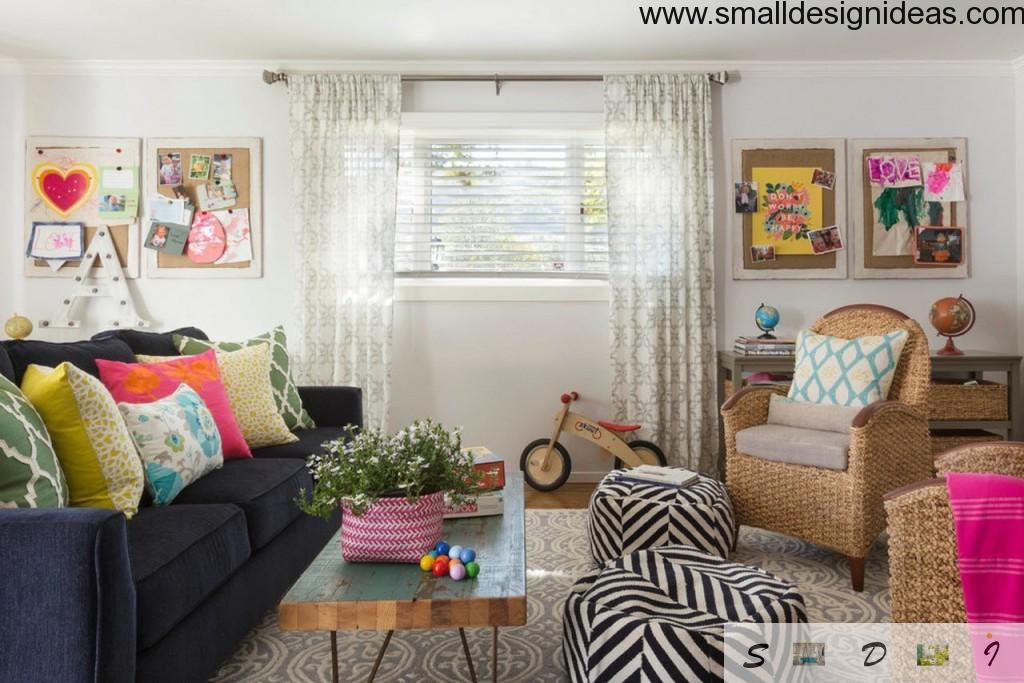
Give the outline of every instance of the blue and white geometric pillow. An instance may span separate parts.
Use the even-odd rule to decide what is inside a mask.
[[[190,483],[223,465],[223,454],[220,434],[211,413],[200,396],[186,384],[182,384],[174,393],[160,400],[146,404],[118,403],[120,410],[143,463],[146,479],[146,486],[156,505],[168,504]]]
[[[908,339],[908,332],[903,330],[887,334],[846,339],[816,334],[803,329],[797,335],[794,377],[787,397],[797,401],[844,406],[865,406],[887,398],[902,351]]]

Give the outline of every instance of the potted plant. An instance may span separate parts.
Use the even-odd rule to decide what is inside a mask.
[[[467,496],[476,492],[480,476],[473,467],[472,456],[461,451],[461,430],[447,430],[443,425],[427,420],[417,422],[391,435],[375,429],[347,429],[348,437],[324,444],[324,452],[310,457],[308,461],[315,483],[311,497],[301,490],[297,505],[307,514],[330,518],[340,504],[343,513],[341,538],[343,559],[355,562],[416,562],[441,539],[446,495],[453,504],[461,504]]]

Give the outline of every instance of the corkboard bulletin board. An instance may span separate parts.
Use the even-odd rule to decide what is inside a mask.
[[[732,192],[735,184],[752,179],[754,168],[820,168],[835,173],[835,189],[822,191],[821,227],[837,224],[846,241],[845,158],[845,145],[843,139],[803,139],[799,140],[732,140],[733,174],[728,185],[727,210],[733,214],[731,237],[733,241],[733,279],[840,279],[846,277],[846,250],[817,255],[811,254],[779,254],[774,261],[756,263],[751,259],[752,233],[754,214],[734,212]],[[764,188],[758,188],[759,202],[764,193]]]
[[[905,139],[863,139],[851,140],[850,167],[851,186],[855,193],[852,238],[854,257],[854,277],[860,279],[885,278],[918,279],[951,278],[965,278],[969,276],[968,266],[970,234],[967,219],[967,202],[949,202],[948,211],[944,212],[943,227],[964,227],[964,262],[956,266],[948,266],[915,263],[913,255],[878,255],[874,253],[874,241],[876,212],[870,179],[865,172],[868,156],[890,156],[927,155],[922,161],[955,161],[960,163],[963,174],[966,198],[968,189],[968,180],[965,138],[938,139],[934,138],[909,138]]]
[[[189,278],[257,278],[262,276],[261,147],[259,138],[208,139],[198,138],[180,138],[176,139],[152,139],[147,141],[146,166],[146,196],[162,195],[173,199],[175,186],[159,184],[158,170],[161,157],[169,153],[180,153],[182,169],[182,184],[191,202],[200,213],[195,189],[212,178],[212,169],[208,179],[189,179],[189,164],[192,155],[206,155],[212,159],[214,155],[227,154],[232,156],[231,175],[237,194],[235,205],[224,210],[248,209],[253,260],[244,262],[220,264],[197,264],[185,255],[168,254],[150,249],[144,249],[147,275],[151,277]],[[143,228],[148,230],[149,222],[145,221]]]

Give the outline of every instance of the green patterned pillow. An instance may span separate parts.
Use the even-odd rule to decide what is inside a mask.
[[[281,325],[271,331],[243,342],[222,342],[202,340],[177,334],[173,335],[173,343],[182,355],[195,355],[210,349],[225,352],[235,351],[248,347],[269,342],[271,349],[271,364],[270,377],[275,402],[279,413],[290,430],[301,428],[314,428],[315,424],[303,407],[296,385],[291,375],[285,330]]]
[[[53,508],[66,506],[68,501],[68,488],[54,451],[49,434],[40,415],[16,385],[0,375],[0,508],[13,507]]]

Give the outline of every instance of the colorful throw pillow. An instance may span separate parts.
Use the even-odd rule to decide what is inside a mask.
[[[112,396],[99,380],[65,361],[53,369],[29,364],[22,381],[22,391],[40,414],[49,432],[58,459],[67,481],[71,506],[117,509],[130,518],[136,512],[143,492],[144,474],[135,446]]]
[[[53,448],[52,441],[41,416],[17,386],[0,375],[0,508],[17,507],[49,508],[66,506],[68,501],[67,484]]]
[[[225,459],[247,458],[252,456],[232,408],[232,403],[226,390],[215,352],[209,351],[196,356],[167,358],[155,363],[125,363],[113,361],[97,360],[101,380],[108,388],[118,403],[149,403],[170,395],[183,383],[187,384],[201,397],[213,416],[219,430]]]
[[[146,477],[146,487],[157,506],[170,503],[185,486],[223,465],[223,457],[220,434],[212,415],[199,395],[189,385],[181,384],[175,392],[165,398],[146,404],[119,403],[118,407],[141,457]]]
[[[208,341],[178,334],[173,335],[174,344],[182,355],[196,354],[212,348],[221,351],[236,351],[246,347],[269,342],[271,346],[271,362],[270,379],[273,389],[276,406],[289,429],[315,428],[314,422],[303,407],[296,383],[292,377],[285,330],[281,325],[271,331],[242,342],[230,342]]]
[[[887,398],[903,348],[908,340],[908,331],[902,330],[888,334],[847,339],[816,334],[804,329],[797,335],[794,377],[787,397],[798,401],[845,406],[864,406]]]
[[[226,389],[243,434],[250,447],[255,448],[294,442],[299,440],[289,429],[277,409],[270,380],[270,343],[263,343],[230,352],[216,352],[217,361],[220,366]]]

